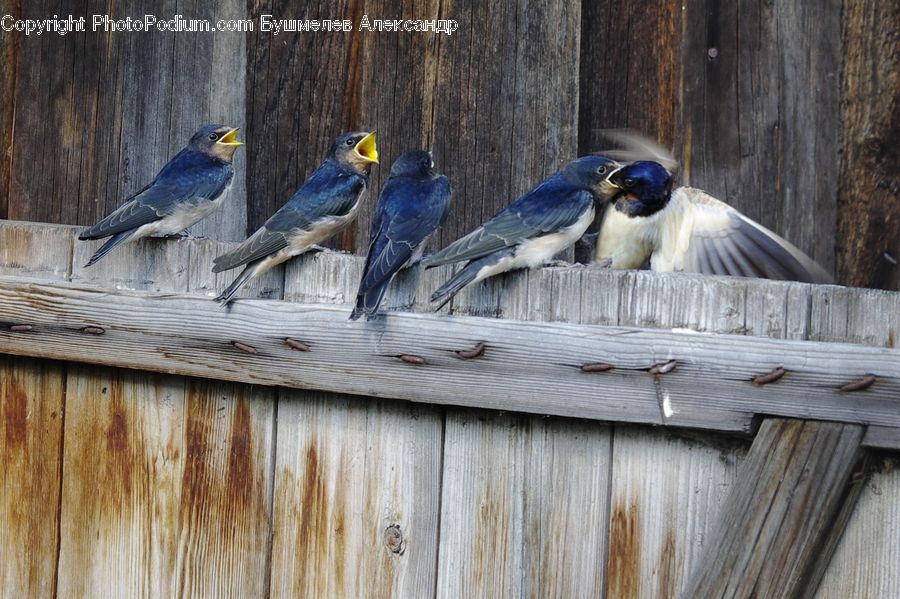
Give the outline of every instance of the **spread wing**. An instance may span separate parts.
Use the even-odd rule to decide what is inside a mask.
[[[196,203],[217,198],[230,185],[234,171],[230,164],[184,149],[161,170],[154,181],[126,201],[122,206],[95,225],[79,234],[79,239],[97,239],[128,231],[163,218],[185,203]]]
[[[404,266],[421,243],[443,224],[449,211],[451,192],[449,180],[442,176],[426,183],[427,188],[417,193],[401,180],[389,180],[382,194],[373,222],[366,265],[358,293],[364,293],[387,280]]]
[[[479,258],[505,248],[517,245],[523,241],[565,228],[574,224],[594,200],[589,192],[571,187],[562,187],[545,183],[519,199],[474,231],[425,260],[426,266],[434,266]]]
[[[773,232],[752,221],[729,206],[707,195],[694,192],[691,198],[693,205],[693,224],[689,243],[684,261],[684,270],[710,274],[740,276],[818,283],[833,283],[833,278],[815,262],[793,245]]]
[[[333,217],[344,216],[354,207],[365,188],[366,179],[360,175],[345,172],[327,161],[308,179],[287,203],[268,219],[265,224],[236,249],[215,259],[213,272],[228,270],[273,254],[288,246],[290,239],[298,233],[311,230],[319,224]]]

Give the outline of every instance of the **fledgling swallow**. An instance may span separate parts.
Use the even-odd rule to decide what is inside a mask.
[[[119,245],[148,236],[162,236],[178,234],[207,216],[221,205],[231,185],[234,172],[232,164],[233,153],[243,144],[236,137],[238,128],[214,124],[204,126],[193,135],[187,146],[168,162],[149,185],[130,198],[118,209],[95,225],[83,231],[79,236],[80,241],[111,237],[92,257],[86,266],[91,266]]]
[[[396,274],[402,269],[413,264],[420,258],[426,241],[444,222],[449,212],[451,195],[451,187],[447,177],[435,172],[431,153],[424,151],[411,151],[400,156],[392,166],[390,176],[382,189],[373,219],[366,263],[357,294],[355,307],[349,319],[355,320],[364,314],[370,319],[377,314],[379,306],[388,287]]]
[[[236,249],[214,259],[213,272],[219,272],[246,265],[243,271],[216,300],[226,305],[242,285],[252,278],[295,256],[305,253],[314,245],[323,242],[348,226],[356,217],[360,200],[367,188],[370,167],[378,162],[375,132],[347,132],[336,139],[323,162],[284,205],[261,227]]]
[[[653,271],[679,271],[820,283],[832,283],[832,277],[810,258],[786,240],[699,189],[683,187],[672,190],[672,174],[659,163],[652,161],[636,161],[609,174],[608,182],[616,188],[600,229],[596,260],[617,269],[641,268],[648,263]]]
[[[462,261],[469,261],[467,265],[437,290],[431,297],[432,302],[441,301],[443,306],[467,285],[510,270],[541,266],[580,238],[594,219],[597,205],[611,197],[616,190],[608,181],[608,174],[621,165],[611,159],[603,156],[592,155],[578,158],[522,196],[477,229],[424,261],[425,266],[430,267]]]

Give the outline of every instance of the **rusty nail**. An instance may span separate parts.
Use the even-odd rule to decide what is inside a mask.
[[[414,355],[408,354],[403,354],[398,357],[402,360],[407,363],[420,365],[426,363],[426,360],[422,357]]]
[[[100,327],[92,326],[86,326],[81,329],[81,332],[88,334],[95,335],[102,335],[105,333],[105,329]]]
[[[384,534],[384,542],[389,551],[396,554],[401,554],[403,551],[403,536],[399,525],[394,524],[386,527]]]
[[[852,392],[866,389],[876,382],[877,378],[876,376],[870,374],[853,382],[843,385],[839,390],[843,392]]]
[[[256,348],[250,345],[237,341],[232,341],[231,344],[235,348],[250,354],[256,354],[257,352]]]
[[[753,384],[761,386],[778,380],[786,374],[786,370],[781,367],[776,367],[767,373],[756,376],[753,380]]]
[[[478,342],[474,347],[467,349],[463,350],[459,350],[455,352],[460,358],[466,359],[470,359],[479,357],[483,355],[487,346],[482,342]]]
[[[666,374],[670,372],[675,368],[677,364],[677,360],[670,360],[665,363],[656,364],[650,368],[648,372],[651,374],[657,375]]]
[[[25,332],[33,330],[33,326],[28,324],[18,324],[9,326],[9,331],[14,332]]]
[[[284,341],[286,345],[295,350],[304,352],[308,352],[310,349],[309,345],[298,340],[290,338],[285,338]]]
[[[614,368],[611,364],[603,363],[588,363],[581,366],[580,369],[581,371],[586,373],[605,372]]]

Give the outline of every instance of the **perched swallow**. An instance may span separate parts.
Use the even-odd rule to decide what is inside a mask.
[[[364,314],[369,318],[377,314],[380,303],[395,274],[405,267],[413,264],[420,258],[426,241],[445,221],[450,208],[451,190],[449,179],[434,171],[434,164],[430,152],[412,151],[404,154],[392,164],[390,176],[382,190],[374,215],[370,236],[368,255],[357,295],[356,304],[350,318],[354,321]]]
[[[122,206],[98,223],[79,234],[79,240],[85,240],[111,237],[93,256],[85,266],[91,266],[120,244],[149,236],[173,235],[181,232],[207,216],[221,205],[230,187],[233,177],[232,157],[237,148],[243,144],[235,138],[238,129],[220,125],[206,125],[195,133],[186,147],[182,150],[160,171],[152,182],[126,201]]]
[[[213,272],[219,272],[246,265],[242,272],[216,300],[226,305],[242,285],[252,278],[291,258],[307,251],[313,246],[333,236],[352,222],[356,216],[360,200],[368,185],[368,175],[372,164],[379,163],[374,132],[347,132],[336,139],[324,161],[285,204],[259,229],[235,250],[215,258]]]
[[[773,232],[746,217],[733,208],[698,189],[683,187],[672,190],[672,174],[658,162],[638,160],[611,173],[607,181],[616,189],[601,226],[596,260],[617,269],[641,268],[648,263],[653,271],[679,271],[800,281],[814,283],[830,283],[834,281],[828,273],[797,248]]]
[[[594,219],[597,205],[612,196],[617,190],[608,182],[608,175],[620,164],[604,156],[584,156],[571,162],[500,212],[474,231],[424,261],[425,266],[430,267],[467,260],[468,264],[435,292],[430,299],[434,302],[442,301],[441,307],[467,285],[497,274],[516,269],[537,267],[551,260],[553,256],[575,243],[583,234]]]

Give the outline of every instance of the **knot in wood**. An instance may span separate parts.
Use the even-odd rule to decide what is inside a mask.
[[[400,527],[398,524],[392,524],[385,529],[384,534],[384,539],[385,545],[391,553],[398,554],[402,554],[404,550],[403,543],[404,541]]]

